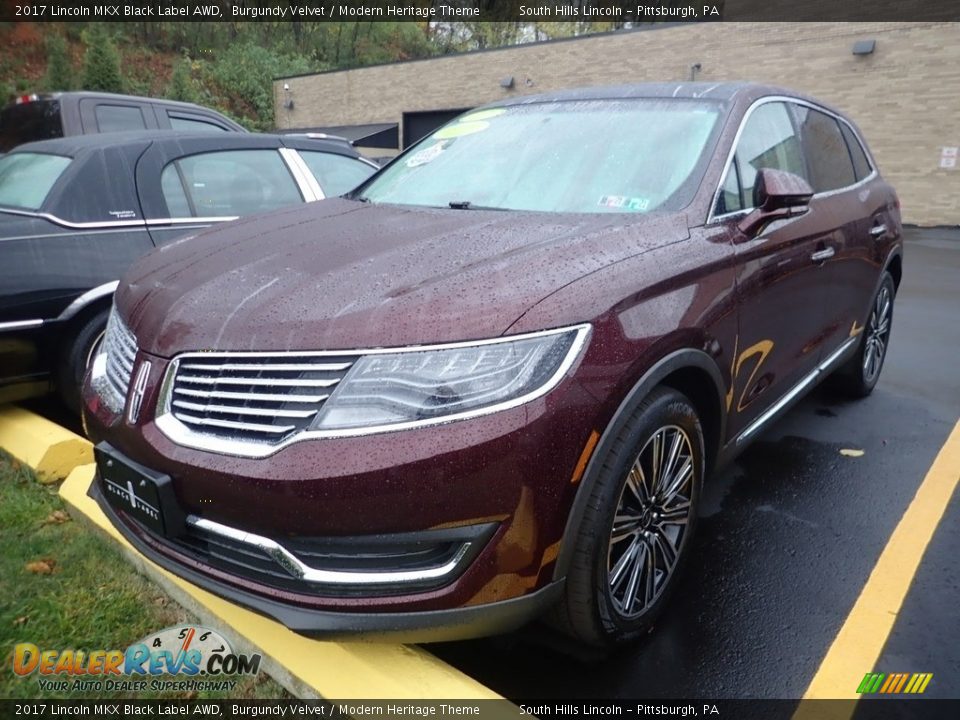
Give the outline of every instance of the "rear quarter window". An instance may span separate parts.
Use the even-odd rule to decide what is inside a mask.
[[[15,153],[0,158],[0,206],[4,206],[36,210],[41,207],[50,191],[71,162],[71,158],[56,155],[35,153]]]
[[[146,129],[146,124],[142,111],[139,107],[118,105],[98,104],[95,109],[95,115],[99,132],[114,132]]]
[[[840,123],[842,133],[846,142],[853,162],[857,181],[864,179],[873,171],[872,167],[860,142],[852,130],[844,121]]]
[[[326,197],[340,196],[353,189],[376,172],[376,168],[360,160],[334,153],[300,150],[300,155],[322,188]]]

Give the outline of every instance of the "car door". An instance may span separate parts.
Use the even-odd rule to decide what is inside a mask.
[[[815,194],[810,207],[824,218],[830,218],[834,229],[828,248],[833,253],[825,262],[827,304],[825,353],[841,346],[846,340],[859,334],[876,287],[880,269],[886,258],[886,241],[899,231],[891,215],[893,197],[885,183],[879,179],[851,128],[842,120],[823,109],[799,103],[793,105]]]
[[[138,190],[155,244],[163,245],[191,232],[222,222],[303,202],[314,195],[302,187],[279,152],[280,141],[270,136],[251,137],[229,132],[205,137],[157,141],[148,153],[144,154],[137,166]]]
[[[738,334],[732,372],[732,385],[729,397],[729,430],[734,437],[817,367],[824,338],[825,311],[825,278],[821,258],[829,238],[829,227],[814,209],[796,218],[774,222],[755,234],[745,234],[738,225],[753,208],[757,172],[764,167],[806,176],[807,172],[793,119],[785,103],[777,101],[762,101],[752,107],[743,124],[717,200],[713,221],[727,224],[737,253]]]

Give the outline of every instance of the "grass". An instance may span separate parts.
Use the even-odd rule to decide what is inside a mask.
[[[169,626],[197,621],[147,578],[137,573],[107,541],[71,518],[55,487],[39,485],[31,470],[0,449],[0,587],[0,657],[4,658],[0,677],[0,698],[33,699],[97,698],[244,699],[291,697],[284,689],[262,672],[252,677],[225,678],[238,681],[231,691],[168,692],[148,690],[137,695],[129,692],[72,692],[54,693],[40,689],[36,672],[22,679],[12,671],[13,648],[17,643],[30,642],[43,649],[122,650],[144,637]],[[182,675],[175,678],[162,675],[161,680],[190,679]],[[45,678],[57,680],[76,678],[64,675]]]

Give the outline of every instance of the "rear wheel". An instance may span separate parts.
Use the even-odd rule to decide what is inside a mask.
[[[839,391],[853,397],[865,397],[871,393],[878,382],[888,348],[893,312],[895,293],[895,287],[891,274],[885,273],[873,302],[869,316],[863,330],[857,353],[843,367],[837,374],[833,382]]]
[[[686,559],[696,520],[704,469],[702,429],[694,407],[683,394],[668,388],[658,388],[638,407],[617,438],[604,463],[590,497],[577,540],[578,545],[566,583],[565,596],[557,610],[554,623],[580,641],[599,647],[631,641],[647,631],[664,609]]]
[[[85,373],[97,353],[104,334],[109,313],[109,309],[103,309],[90,316],[77,325],[67,339],[62,347],[58,367],[58,391],[65,405],[75,414],[79,414],[81,409],[81,389]]]

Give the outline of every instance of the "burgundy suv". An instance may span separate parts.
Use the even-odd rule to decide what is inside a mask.
[[[665,607],[690,548],[703,480],[820,380],[833,373],[841,390],[865,397],[877,382],[887,346],[902,254],[900,207],[852,122],[833,108],[790,91],[749,84],[681,84],[597,88],[507,100],[467,113],[410,148],[351,195],[237,221],[152,253],[121,281],[103,347],[86,381],[84,421],[97,446],[98,474],[92,490],[116,525],[145,556],[199,585],[309,634],[436,640],[509,630],[544,612],[580,641],[602,646],[638,637]]]

